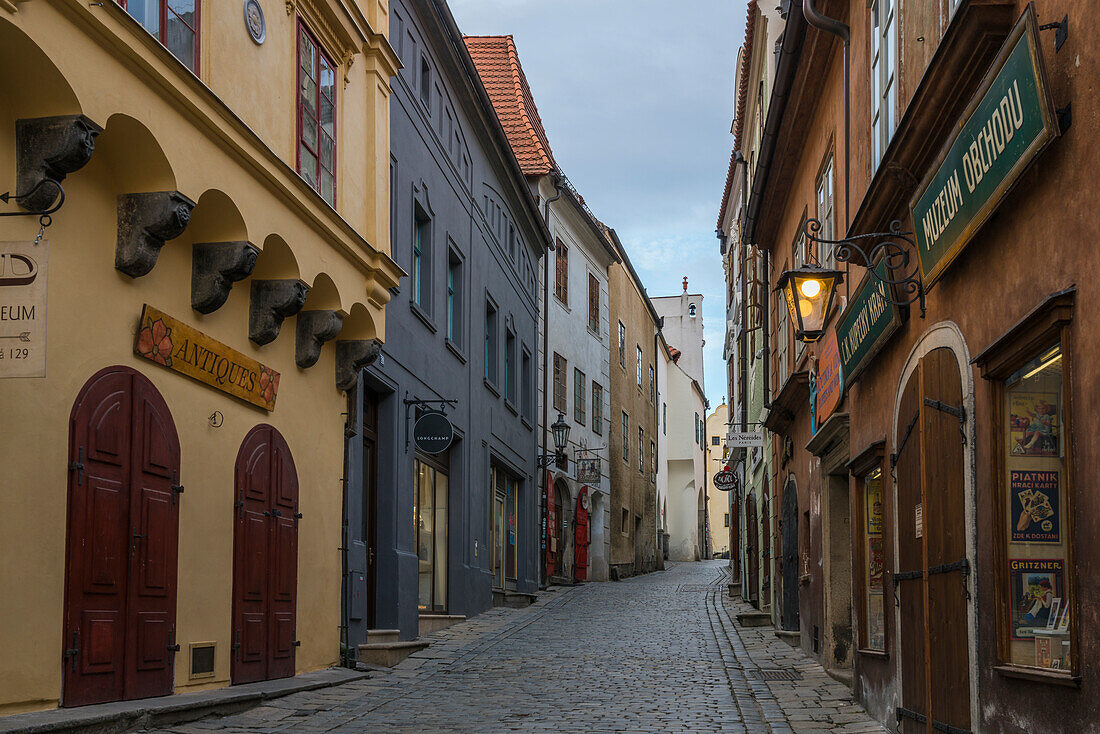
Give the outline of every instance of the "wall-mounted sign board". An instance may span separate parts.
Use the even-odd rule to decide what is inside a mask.
[[[926,289],[932,286],[990,216],[1038,153],[1058,134],[1057,121],[1038,46],[1039,34],[1033,5],[1029,4],[1001,50],[930,172],[918,188],[910,204],[922,274]]]
[[[844,390],[841,362],[836,331],[832,330],[823,339],[817,362],[817,370],[815,404],[817,426],[823,424],[835,410],[839,403]]]
[[[151,306],[144,305],[134,345],[135,354],[269,411],[274,410],[280,379],[278,372],[229,347],[188,325],[171,317]]]
[[[713,478],[713,482],[716,489],[720,491],[732,491],[736,489],[738,485],[738,480],[735,473],[731,471],[722,471],[715,474]]]
[[[836,331],[840,362],[840,370],[847,385],[851,384],[859,373],[900,325],[900,314],[897,306],[891,302],[889,287],[884,281],[889,277],[889,271],[884,258],[874,268],[875,278],[868,273],[859,286],[837,324]]]
[[[730,449],[739,448],[762,447],[764,444],[764,433],[730,431],[727,435],[726,439],[726,448]]]
[[[32,242],[0,242],[0,378],[25,377],[45,377],[46,347],[46,317],[48,242],[44,239],[36,245]]]
[[[429,411],[421,414],[414,424],[414,443],[419,450],[427,454],[436,455],[448,450],[453,440],[454,434],[453,425],[444,413],[437,411]]]
[[[577,481],[582,483],[597,484],[600,482],[601,474],[601,459],[597,457],[595,458],[581,458],[577,459]]]

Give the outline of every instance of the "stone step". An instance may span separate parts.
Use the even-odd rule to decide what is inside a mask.
[[[429,643],[425,641],[413,640],[415,641],[405,641],[359,644],[358,649],[358,659],[365,663],[387,667],[393,667],[412,654],[428,647]]]
[[[740,597],[741,593],[741,582],[728,583],[728,593],[729,597],[734,598]]]
[[[772,625],[772,620],[770,614],[758,611],[744,612],[736,614],[738,623],[743,627],[764,627]]]
[[[775,632],[776,637],[786,642],[793,647],[798,648],[800,644],[800,639],[801,635],[799,630],[785,630],[777,629]]]
[[[399,641],[400,630],[396,629],[375,629],[371,630],[367,630],[367,643],[378,643],[395,642]]]
[[[493,606],[515,608],[519,609],[527,607],[537,600],[537,594],[513,591],[493,590]]]
[[[466,621],[466,615],[430,614],[421,613],[419,616],[419,635],[426,635],[444,629],[460,622]]]

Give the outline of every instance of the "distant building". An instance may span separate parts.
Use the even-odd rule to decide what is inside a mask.
[[[705,486],[707,495],[708,517],[711,551],[713,556],[728,558],[731,548],[731,537],[736,537],[736,516],[732,516],[732,498],[736,497],[737,493],[718,490],[714,486],[713,477],[724,469],[729,452],[726,446],[726,435],[728,431],[729,411],[728,405],[724,401],[706,418],[706,463]]]

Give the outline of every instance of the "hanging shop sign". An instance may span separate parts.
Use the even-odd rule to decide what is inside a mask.
[[[730,431],[727,435],[726,440],[726,447],[729,449],[759,447],[763,447],[764,443],[764,437],[763,433]]]
[[[43,240],[36,244],[32,242],[0,242],[0,378],[45,377],[48,242]]]
[[[135,354],[184,375],[269,411],[274,410],[280,379],[279,373],[182,322],[146,304],[143,309],[134,345]]]
[[[956,126],[956,131],[916,192],[910,206],[916,233],[920,263],[926,289],[931,287],[994,211],[1034,158],[1058,133],[1054,107],[1047,83],[1038,44],[1038,31],[1034,8],[1030,4],[1003,46],[974,98]]]
[[[583,483],[594,484],[599,484],[601,473],[601,462],[599,458],[579,458],[577,461],[577,481]]]
[[[869,273],[863,280],[840,319],[836,331],[840,361],[840,371],[849,385],[900,325],[900,315],[898,307],[891,302],[888,283],[884,282],[889,276],[886,260],[882,259],[874,268],[875,278]]]
[[[416,421],[414,425],[414,442],[417,448],[426,454],[437,455],[448,450],[453,440],[454,432],[453,426],[448,418],[444,413],[436,411],[429,411],[422,414]]]
[[[737,489],[738,481],[736,474],[732,471],[728,470],[724,470],[716,473],[713,479],[714,487],[720,491],[732,491]]]
[[[827,420],[839,404],[843,391],[843,377],[837,335],[835,331],[830,331],[821,343],[821,350],[818,354],[815,405],[817,423],[818,427]]]

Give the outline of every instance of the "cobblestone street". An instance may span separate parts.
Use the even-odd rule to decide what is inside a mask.
[[[746,607],[726,597],[725,560],[675,565],[668,570],[616,583],[597,583],[542,593],[537,604],[523,610],[497,609],[428,637],[432,645],[389,672],[377,672],[369,679],[317,691],[295,694],[234,716],[204,720],[157,731],[190,734],[202,732],[474,732],[530,731],[577,732],[883,732],[852,699],[847,688],[826,675],[821,667],[776,638],[770,628],[740,628],[733,615]],[[766,680],[772,670],[799,680]]]

